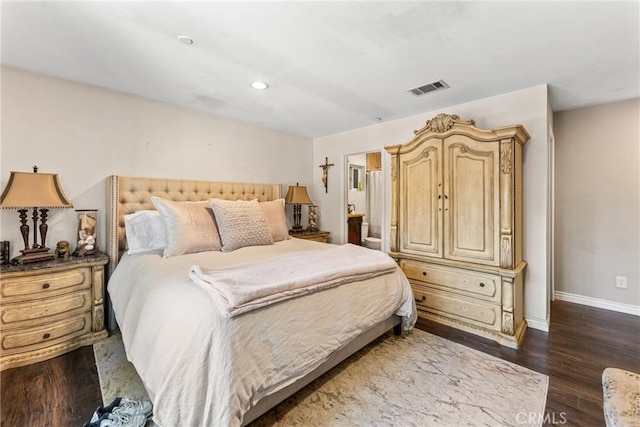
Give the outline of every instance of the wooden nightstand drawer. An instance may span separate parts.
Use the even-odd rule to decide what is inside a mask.
[[[444,289],[451,292],[464,294],[481,298],[485,300],[500,303],[501,293],[501,277],[497,275],[493,275],[484,273],[478,273],[466,270],[449,268],[445,269],[423,263],[404,260],[401,260],[400,266],[408,278],[413,281],[418,281],[430,284],[440,289]]]
[[[84,267],[55,272],[48,272],[45,270],[39,273],[35,273],[28,276],[2,279],[0,291],[3,303],[17,302],[57,295],[91,287],[91,272],[90,268]]]
[[[328,243],[329,241],[330,232],[322,232],[324,231],[312,232],[307,231],[299,233],[291,233],[290,235],[295,238],[315,241],[323,243]]]
[[[44,326],[33,328],[18,329],[0,332],[0,339],[4,356],[16,353],[36,350],[55,345],[64,342],[91,332],[91,314],[87,313],[82,316],[76,316],[50,323]]]
[[[50,322],[79,313],[90,312],[92,303],[90,289],[85,291],[62,295],[62,296],[29,302],[13,304],[4,304],[0,309],[0,319],[3,329],[25,327]]]

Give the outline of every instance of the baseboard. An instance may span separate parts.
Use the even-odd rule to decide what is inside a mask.
[[[555,299],[563,301],[585,305],[633,315],[640,316],[640,306],[616,302],[590,297],[558,291],[557,290],[554,294]]]
[[[526,323],[527,321],[527,326],[530,328],[547,332],[549,331],[549,317],[545,320],[536,319],[532,318],[525,317]]]

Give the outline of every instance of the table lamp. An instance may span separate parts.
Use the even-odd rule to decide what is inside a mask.
[[[290,232],[295,233],[299,233],[304,231],[304,228],[300,225],[301,217],[301,205],[311,205],[313,204],[309,197],[305,186],[299,186],[297,183],[296,186],[289,186],[288,191],[285,197],[285,203],[290,204],[294,206],[294,224]]]
[[[13,259],[12,263],[21,264],[52,259],[56,257],[45,244],[48,227],[47,222],[47,214],[50,208],[69,208],[73,206],[62,189],[57,174],[51,174],[37,173],[38,167],[34,166],[34,173],[20,172],[11,172],[9,180],[0,198],[0,208],[18,210],[21,224],[20,231],[24,241],[25,249],[20,251],[22,255]],[[27,222],[27,210],[33,208],[33,246],[29,249],[29,226]],[[40,234],[40,245],[36,241],[39,228]],[[38,209],[40,213],[40,223],[38,227]]]

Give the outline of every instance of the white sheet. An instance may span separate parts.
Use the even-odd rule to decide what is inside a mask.
[[[416,314],[412,291],[406,278],[399,268],[393,273],[293,299],[230,318],[223,316],[208,292],[188,279],[189,266],[196,264],[208,269],[255,261],[290,252],[330,247],[324,244],[300,239],[290,239],[268,246],[242,248],[231,253],[207,252],[162,259],[160,252],[139,254],[123,257],[109,282],[108,288],[129,360],[134,364],[153,400],[156,422],[162,426],[236,426],[241,424],[243,414],[260,399],[295,381],[318,366],[333,352],[372,326],[395,313],[402,316],[405,327],[414,326]]]

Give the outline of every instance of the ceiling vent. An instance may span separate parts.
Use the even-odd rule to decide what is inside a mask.
[[[416,96],[420,96],[430,92],[441,90],[445,89],[450,87],[442,80],[438,81],[407,90],[409,92]]]

